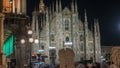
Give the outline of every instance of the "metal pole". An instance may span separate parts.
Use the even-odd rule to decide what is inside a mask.
[[[30,68],[31,68],[31,42],[30,44]]]

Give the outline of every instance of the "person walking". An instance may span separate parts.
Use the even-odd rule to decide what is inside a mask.
[[[109,68],[109,66],[104,60],[101,65],[101,68]]]
[[[109,68],[117,68],[117,66],[112,62]]]

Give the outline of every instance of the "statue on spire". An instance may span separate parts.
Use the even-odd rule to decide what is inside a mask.
[[[41,13],[45,13],[45,8],[44,1],[42,0],[40,0],[39,9],[40,14]]]
[[[74,6],[74,0],[72,0],[71,7],[73,14],[75,10],[75,6],[74,8],[75,4]]]

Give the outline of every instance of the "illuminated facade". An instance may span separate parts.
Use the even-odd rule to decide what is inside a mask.
[[[11,5],[10,0],[3,0],[3,12],[10,13],[11,11],[12,3]]]
[[[0,13],[0,35],[1,33],[0,38],[0,66],[3,65],[5,64],[3,64],[5,60],[3,62],[3,51],[2,51],[4,40],[4,24],[3,26],[4,22],[4,15]]]
[[[26,0],[3,0],[3,12],[7,13],[11,13],[11,12],[13,13],[17,12],[18,14],[23,13],[21,14],[26,14]]]
[[[55,62],[59,63],[59,60],[58,51],[66,46],[64,44],[66,42],[72,42],[72,45],[66,47],[68,48],[72,48],[75,54],[75,61],[86,60],[92,60],[96,62],[100,62],[101,50],[100,34],[99,23],[97,19],[95,19],[93,27],[92,26],[90,30],[88,27],[88,23],[89,24],[87,20],[87,14],[85,11],[85,16],[84,22],[79,19],[78,16],[78,10],[76,2],[74,3],[73,1],[71,4],[71,10],[67,7],[66,6],[63,10],[62,7],[61,0],[56,0],[56,5],[52,4],[52,8],[51,6],[50,9],[46,11],[46,15],[40,18],[39,11],[39,10],[33,12],[32,27],[33,25],[34,36],[35,38],[39,38],[40,42],[39,44],[34,44],[33,49],[33,53],[38,54],[40,49],[44,49],[44,52],[40,53],[49,57],[44,59],[46,60],[44,61],[49,62],[53,61],[52,57],[54,57]],[[49,47],[54,47],[54,49],[49,49]],[[43,27],[41,31],[40,27]],[[55,7],[57,8],[54,8]]]

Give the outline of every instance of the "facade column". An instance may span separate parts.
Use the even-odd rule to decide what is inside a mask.
[[[26,14],[26,0],[18,0],[16,1],[17,5],[17,12],[18,14],[23,13],[21,14]]]
[[[4,40],[4,15],[0,13],[0,35],[1,33],[0,38],[0,60],[3,60],[1,61],[0,62],[0,66],[3,65],[5,65],[5,62],[3,58],[4,56],[2,51]],[[3,67],[2,66],[2,68],[3,68]]]

